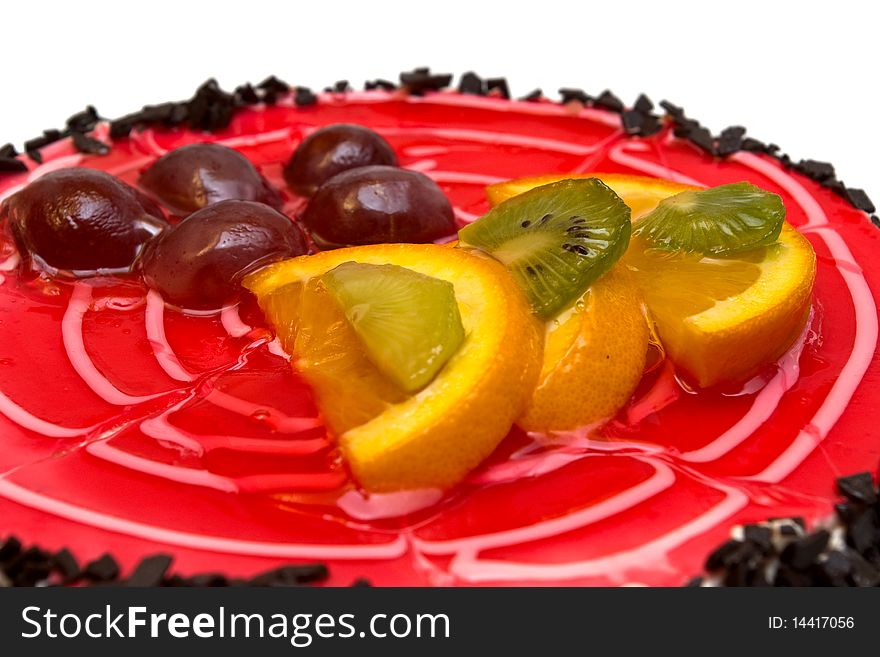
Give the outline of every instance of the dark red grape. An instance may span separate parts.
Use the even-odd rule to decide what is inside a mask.
[[[267,205],[248,201],[227,200],[216,203],[194,213],[162,234],[146,248],[141,259],[141,267],[147,284],[159,291],[168,302],[189,309],[214,309],[235,298],[241,289],[240,284],[244,276],[260,266],[279,260],[308,253],[307,240],[301,228],[287,217]]]
[[[436,183],[422,173],[388,166],[372,166],[349,170],[333,177],[324,184],[310,201],[302,217],[304,223],[322,247],[402,242],[415,243],[429,242],[453,234],[456,229],[451,205]]]
[[[97,170],[85,168],[68,168],[49,173],[32,182],[4,202],[3,213],[8,216],[12,232],[21,250],[53,269],[82,275],[100,270],[129,270],[145,243],[168,226],[159,208],[133,188],[111,175]]]
[[[394,150],[382,137],[373,131],[361,126],[341,123],[327,126],[316,131],[303,140],[284,169],[284,176],[289,186],[297,193],[306,196],[312,196],[325,181],[344,171],[370,165],[382,165],[397,166],[397,159]]]
[[[142,173],[138,184],[166,206],[174,214],[183,216],[220,201],[233,199],[261,202],[280,209],[282,203],[281,196],[267,182],[248,159],[233,149],[217,144],[199,143],[180,147],[165,154]]]

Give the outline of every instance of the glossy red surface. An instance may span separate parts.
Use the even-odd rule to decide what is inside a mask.
[[[876,467],[880,454],[880,428],[873,417],[880,393],[880,364],[877,349],[880,232],[858,211],[824,189],[766,159],[744,153],[718,162],[665,132],[644,140],[622,136],[617,116],[588,109],[576,114],[554,105],[441,95],[406,100],[376,92],[323,98],[315,108],[281,106],[243,111],[226,131],[212,135],[180,131],[146,131],[116,143],[108,157],[82,157],[64,142],[44,149],[46,164],[0,183],[0,198],[52,168],[79,165],[104,169],[134,184],[142,168],[170,148],[200,140],[217,140],[241,151],[280,189],[282,166],[302,137],[319,126],[342,121],[370,126],[392,143],[403,166],[423,171],[442,185],[463,224],[487,210],[483,185],[503,179],[559,171],[608,171],[660,176],[711,185],[747,179],[784,197],[790,221],[808,236],[819,257],[813,316],[803,344],[766,375],[766,386],[745,394],[690,393],[679,387],[668,364],[645,378],[631,405],[596,435],[534,439],[514,431],[465,484],[443,496],[431,490],[366,499],[355,490],[320,423],[308,389],[291,371],[251,303],[210,316],[185,316],[164,306],[135,279],[90,279],[73,285],[20,272],[8,234],[0,242],[0,397],[0,529],[53,550],[66,545],[84,561],[109,550],[127,566],[156,551],[173,552],[180,573],[217,570],[244,576],[283,562],[321,560],[329,562],[332,584],[344,585],[363,575],[377,584],[680,584],[700,569],[705,555],[736,524],[787,515],[803,515],[811,524],[831,514],[835,476]],[[303,204],[290,197],[284,209],[294,216]]]

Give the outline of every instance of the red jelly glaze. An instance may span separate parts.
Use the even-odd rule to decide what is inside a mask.
[[[675,383],[669,363],[646,376],[632,404],[595,437],[536,442],[515,429],[468,481],[441,498],[430,492],[366,501],[353,487],[319,420],[308,389],[271,345],[271,337],[252,301],[218,315],[192,317],[163,307],[136,279],[93,279],[73,285],[20,272],[7,232],[0,241],[0,529],[53,550],[67,546],[83,561],[110,550],[127,570],[142,556],[161,551],[174,553],[179,574],[218,570],[240,577],[283,563],[321,560],[330,564],[331,584],[345,585],[362,575],[381,585],[452,584],[680,584],[701,569],[703,558],[737,524],[796,514],[813,523],[830,516],[836,476],[875,467],[880,457],[880,430],[872,415],[880,395],[880,361],[876,356],[880,234],[865,217],[831,192],[765,158],[744,154],[718,162],[666,131],[647,139],[629,139],[620,132],[618,116],[593,110],[574,112],[555,105],[441,95],[410,99],[377,93],[323,96],[315,107],[296,108],[287,103],[242,111],[226,130],[210,135],[182,130],[135,132],[104,157],[81,156],[65,141],[44,149],[45,165],[0,181],[0,198],[44,171],[73,164],[104,169],[134,184],[141,169],[170,148],[207,139],[239,149],[279,188],[283,188],[282,167],[301,138],[318,127],[337,122],[359,123],[375,129],[393,145],[403,166],[426,172],[447,192],[461,224],[487,211],[483,185],[503,179],[559,171],[607,171],[690,179],[709,186],[746,179],[784,196],[789,220],[811,240],[819,259],[814,312],[801,355],[766,376],[775,378],[762,390],[731,397],[715,392],[687,393]],[[302,201],[289,197],[285,209],[292,217],[302,209]]]

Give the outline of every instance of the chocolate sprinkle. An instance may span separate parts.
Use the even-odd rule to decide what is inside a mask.
[[[227,93],[221,89],[215,79],[209,79],[198,88],[195,94],[188,104],[188,125],[194,130],[215,131],[226,128],[231,121],[236,104],[234,95]]]
[[[877,515],[873,509],[863,509],[849,524],[847,531],[847,542],[861,554],[874,560],[880,552],[880,527],[878,527]]]
[[[640,94],[634,104],[633,109],[643,114],[648,114],[652,112],[654,108],[653,102],[644,94]]]
[[[797,171],[818,182],[822,183],[828,180],[835,178],[835,169],[830,163],[813,160],[802,160],[794,167]]]
[[[645,137],[660,131],[662,126],[658,118],[650,114],[644,113],[636,109],[624,111],[621,116],[622,125],[626,133],[630,135]]]
[[[307,87],[298,86],[295,91],[294,100],[296,106],[301,107],[315,105],[318,100],[317,96]]]
[[[125,138],[131,131],[154,123],[169,127],[187,123],[194,129],[213,131],[226,128],[237,108],[260,103],[272,104],[281,96],[291,93],[291,86],[274,76],[270,76],[254,87],[249,84],[238,86],[232,95],[224,92],[213,78],[204,83],[190,100],[147,107],[109,122],[111,139]],[[672,125],[675,136],[689,141],[709,155],[726,157],[740,151],[762,154],[775,158],[784,168],[791,168],[818,182],[843,198],[857,209],[873,214],[877,209],[864,190],[846,187],[835,175],[833,165],[815,160],[804,160],[794,163],[788,154],[780,153],[777,145],[764,143],[747,135],[741,126],[728,127],[716,137],[696,120],[687,117],[683,108],[665,99],[659,103]],[[654,104],[643,94],[639,95],[632,108],[626,109],[618,97],[608,89],[594,98],[579,88],[568,87],[559,89],[562,104],[576,102],[621,114],[622,127],[627,134],[644,138],[662,130],[661,118],[653,113]],[[88,106],[85,110],[70,117],[66,131],[51,130],[25,144],[25,151],[36,163],[42,161],[39,148],[77,132],[85,136],[101,118],[93,106]],[[400,73],[401,86],[414,95],[447,89],[452,79],[449,74],[433,74],[427,66]],[[459,93],[481,95],[489,93],[509,98],[510,94],[506,78],[481,79],[472,71],[463,75],[459,83]],[[8,145],[0,149],[0,174],[20,173],[24,165],[13,160],[15,151]],[[301,107],[314,105],[319,99],[306,87],[294,87],[294,103]],[[83,152],[102,155],[106,150],[95,141],[75,138]],[[365,83],[365,89],[395,90],[397,85],[387,80],[377,79]],[[326,89],[332,93],[345,93],[352,88],[343,80]],[[537,88],[520,100],[535,101],[543,97]],[[876,226],[880,222],[873,217],[872,221]]]
[[[758,525],[747,525],[744,529],[744,541],[750,543],[756,547],[764,554],[768,554],[773,551],[772,532],[769,527]]]
[[[10,143],[0,146],[0,158],[12,158],[17,157],[18,153],[15,147]]]
[[[231,585],[227,577],[221,573],[206,573],[204,574],[196,575],[184,580],[182,585],[202,588],[209,587],[225,587]]]
[[[854,206],[858,209],[870,214],[875,212],[876,210],[875,206],[864,190],[855,188],[846,188],[846,193],[844,197]]]
[[[490,78],[486,80],[486,86],[488,93],[493,94],[505,99],[511,98],[507,79],[502,77],[497,78]]]
[[[827,547],[830,537],[830,533],[826,530],[822,530],[808,535],[791,543],[784,549],[780,555],[780,560],[795,569],[802,571],[807,570],[810,566],[825,549]]]
[[[839,478],[837,482],[838,490],[848,499],[835,505],[838,520],[827,527],[807,532],[802,518],[771,519],[763,523],[742,527],[742,539],[733,538],[723,543],[710,554],[704,568],[710,575],[699,584],[722,584],[728,586],[762,586],[768,584],[766,574],[776,572],[772,584],[778,586],[880,586],[880,496],[871,474],[866,472]],[[844,547],[841,537],[847,539]]]
[[[459,82],[458,91],[463,94],[483,96],[486,95],[487,89],[486,83],[474,72],[468,72],[463,74]]]
[[[313,565],[285,566],[271,570],[256,576],[248,581],[249,585],[260,587],[299,586],[323,581],[329,576],[326,566],[322,564],[311,564]]]
[[[93,130],[101,118],[94,106],[88,105],[86,109],[71,116],[67,119],[66,124],[68,129],[74,132],[84,133]]]
[[[52,556],[52,561],[54,568],[61,575],[62,581],[66,583],[76,581],[83,574],[76,559],[68,549],[64,548]]]
[[[267,92],[270,92],[278,94],[285,94],[289,92],[290,88],[289,84],[273,75],[271,75],[256,85],[257,88]]]
[[[28,170],[26,164],[20,160],[14,157],[0,157],[0,172],[5,173],[16,173],[25,172]]]
[[[397,89],[397,85],[390,81],[383,79],[373,79],[375,80],[365,82],[365,90],[369,91],[372,90],[379,89],[385,91],[393,91]]]
[[[82,153],[100,155],[105,155],[110,152],[110,147],[106,144],[98,140],[88,136],[80,132],[73,132],[71,136],[75,147]]]
[[[878,492],[874,489],[872,476],[869,471],[839,478],[837,482],[838,491],[849,499],[855,502],[860,502],[870,506],[878,502]]]
[[[172,556],[165,554],[159,554],[143,559],[136,567],[132,573],[125,582],[125,585],[131,587],[151,587],[160,586],[164,579],[166,573],[173,561]]]
[[[104,555],[86,565],[82,573],[87,579],[98,582],[108,582],[116,579],[119,575],[120,569],[118,563],[109,553],[105,553]]]
[[[766,152],[767,146],[762,142],[756,139],[749,137],[745,137],[741,142],[741,150],[756,153],[762,153]]]
[[[605,90],[594,101],[595,106],[617,113],[621,113],[624,109],[623,102],[609,90]]]
[[[422,95],[426,92],[431,91],[438,91],[448,87],[452,79],[452,74],[432,74],[428,67],[421,67],[409,72],[402,72],[399,77],[402,86],[406,88],[411,95]]]
[[[20,540],[14,536],[10,536],[0,542],[0,586],[21,586],[77,584],[82,580],[93,585],[122,585],[130,587],[177,586],[204,587],[237,586],[299,586],[319,583],[327,579],[328,571],[324,564],[287,565],[260,574],[249,580],[228,578],[222,573],[207,573],[184,577],[178,574],[167,575],[174,558],[167,554],[157,554],[145,557],[132,570],[126,579],[120,580],[120,567],[112,555],[104,554],[81,569],[73,554],[66,548],[53,554],[34,545],[24,548]],[[369,586],[369,582],[363,579],[352,585]]]
[[[716,154],[722,157],[729,155],[741,150],[742,146],[743,138],[747,130],[740,126],[731,126],[722,131],[717,141],[715,149]]]
[[[7,563],[19,554],[23,547],[21,542],[16,536],[9,536],[0,546],[0,564]]]
[[[585,105],[589,105],[593,100],[593,98],[587,94],[581,89],[575,88],[560,88],[558,91],[561,97],[561,102],[564,104],[574,101],[582,103]]]
[[[828,586],[846,586],[846,577],[851,572],[852,566],[850,561],[846,555],[842,552],[837,550],[832,550],[825,555],[824,559],[820,560],[816,568],[816,579],[818,584]]]
[[[250,105],[256,104],[260,102],[260,97],[254,87],[250,83],[246,83],[235,88],[234,94],[242,103]]]

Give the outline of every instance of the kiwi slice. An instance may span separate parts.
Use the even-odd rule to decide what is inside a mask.
[[[649,241],[657,248],[721,256],[772,244],[778,239],[786,213],[781,197],[747,182],[739,182],[702,190],[685,191],[662,200],[655,209],[636,223],[633,233]]]
[[[414,393],[430,383],[439,371],[456,352],[464,339],[464,331],[453,286],[450,282],[430,277],[397,265],[380,265],[346,262],[324,274],[321,280],[346,317],[361,341],[367,356],[380,372],[406,392]]]
[[[502,262],[509,268],[531,301],[534,312],[541,318],[551,318],[576,301],[590,285],[609,269],[625,253],[630,237],[630,209],[613,190],[596,178],[564,180],[537,187],[501,203],[475,222],[459,230],[459,240],[462,245],[481,249]]]

